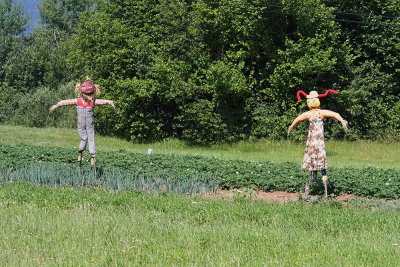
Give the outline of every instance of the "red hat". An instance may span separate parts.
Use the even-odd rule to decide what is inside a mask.
[[[79,88],[82,93],[87,94],[93,94],[95,91],[95,86],[92,81],[92,80],[89,79],[84,82],[84,83],[80,85],[80,88]]]

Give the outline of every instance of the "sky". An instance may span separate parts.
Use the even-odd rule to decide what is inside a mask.
[[[39,18],[39,12],[37,6],[41,1],[42,0],[17,0],[16,2],[22,3],[24,7],[24,13],[29,15],[31,18],[29,23],[28,24],[28,30],[26,31],[30,32],[33,30],[34,26],[38,24]]]

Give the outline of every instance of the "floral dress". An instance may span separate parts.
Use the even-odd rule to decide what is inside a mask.
[[[321,170],[327,168],[326,159],[326,151],[325,147],[324,136],[323,120],[319,115],[309,118],[310,123],[305,153],[303,160],[302,169],[311,171],[316,170]]]

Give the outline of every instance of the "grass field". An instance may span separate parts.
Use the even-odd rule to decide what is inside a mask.
[[[103,189],[53,188],[22,183],[4,183],[0,184],[0,263],[7,266],[56,265],[79,266],[244,266],[397,266],[400,261],[400,201],[357,200],[342,202],[330,200],[308,203],[299,201],[282,204],[255,201],[243,196],[222,200],[171,194],[150,194],[131,191],[112,191]],[[286,141],[273,142],[266,140],[208,147],[190,147],[175,139],[151,144],[133,144],[117,138],[97,136],[98,151],[122,150],[145,153],[152,147],[156,153],[193,155],[250,161],[301,162],[305,145]],[[374,166],[399,169],[400,143],[389,144],[363,141],[355,142],[335,142],[327,141],[329,163],[335,167],[358,166]],[[0,126],[0,144],[21,144],[47,147],[52,146],[72,148],[77,146],[79,139],[75,130],[46,128],[42,129],[7,126]]]
[[[0,258],[3,265],[85,265],[103,266],[107,265],[168,266],[397,266],[400,261],[400,212],[388,209],[374,210],[363,204],[349,204],[345,206],[336,202],[323,202],[315,204],[296,202],[285,204],[267,204],[242,198],[231,201],[192,198],[176,195],[154,195],[131,192],[115,192],[92,189],[53,189],[24,184],[9,184],[0,186],[0,209],[2,216],[0,223],[1,245]]]
[[[124,149],[128,151],[147,153],[148,148],[153,148],[155,153],[164,153],[184,155],[196,155],[208,157],[215,157],[223,159],[238,159],[248,161],[296,162],[301,163],[303,156],[305,143],[297,143],[289,141],[275,141],[263,140],[252,142],[242,142],[230,145],[217,145],[209,147],[186,146],[183,142],[176,140],[168,140],[161,142],[146,144],[134,144],[118,138],[108,137],[97,135],[96,139],[98,151],[108,151]],[[386,168],[393,168],[400,169],[400,143],[385,143],[365,141],[350,142],[344,141],[328,141],[327,142],[328,165],[338,167],[354,166],[358,167],[371,166]],[[7,144],[20,144],[44,146],[77,147],[79,143],[79,137],[76,130],[72,129],[48,128],[31,128],[16,126],[8,126],[2,125],[0,128],[0,143]]]

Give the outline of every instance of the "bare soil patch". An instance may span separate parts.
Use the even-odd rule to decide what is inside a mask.
[[[298,201],[301,196],[299,193],[291,193],[283,191],[276,191],[272,192],[258,191],[254,190],[252,191],[237,189],[230,190],[218,190],[216,194],[210,195],[204,195],[204,197],[208,198],[231,199],[235,197],[247,197],[251,199],[258,200],[262,200],[266,202],[273,202],[284,203],[290,201]]]
[[[293,193],[282,191],[267,192],[259,190],[234,189],[228,190],[223,190],[219,189],[215,194],[208,194],[202,195],[202,197],[209,198],[228,199],[232,199],[235,197],[244,197],[255,200],[261,200],[267,202],[271,202],[284,203],[292,201],[297,201],[302,200],[302,193]],[[362,197],[351,194],[343,194],[329,199],[340,202],[347,202],[353,200],[373,200],[370,198]],[[381,199],[385,202],[389,202],[400,203],[400,200],[395,200],[389,201]],[[309,200],[318,195],[309,195]],[[317,196],[323,199],[323,195],[319,195]]]

